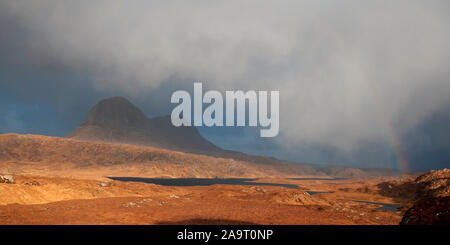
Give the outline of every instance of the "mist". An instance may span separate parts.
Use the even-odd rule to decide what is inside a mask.
[[[280,90],[280,135],[274,139],[282,149],[274,149],[279,155],[312,154],[307,148],[316,145],[339,152],[339,155],[352,154],[364,144],[374,145],[387,144],[418,126],[424,119],[450,106],[450,14],[450,3],[446,1],[360,1],[354,0],[332,1],[135,1],[76,1],[17,0],[13,1],[0,1],[0,40],[1,64],[5,67],[56,70],[79,75],[87,79],[60,79],[61,87],[72,86],[86,87],[101,94],[121,94],[142,101],[155,91],[173,91],[186,88],[199,81],[216,90]],[[63,104],[68,107],[77,101],[72,100]],[[13,81],[20,87],[21,81]],[[47,93],[59,93],[50,89]]]

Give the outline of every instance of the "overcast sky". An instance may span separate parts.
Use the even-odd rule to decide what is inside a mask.
[[[0,127],[4,130],[38,132],[53,135],[65,135],[83,120],[89,108],[100,99],[114,95],[126,96],[149,116],[170,114],[170,94],[177,89],[191,89],[194,81],[203,81],[207,89],[230,90],[280,90],[280,135],[273,139],[260,139],[255,129],[200,129],[204,135],[222,147],[242,149],[249,153],[274,155],[279,158],[302,162],[343,164],[372,167],[396,167],[396,150],[403,149],[413,169],[449,166],[450,152],[447,138],[450,128],[447,124],[450,105],[450,1],[396,0],[363,1],[359,0],[263,1],[123,1],[103,0],[91,1],[0,0],[0,88],[1,104]],[[425,152],[418,156],[418,150]]]

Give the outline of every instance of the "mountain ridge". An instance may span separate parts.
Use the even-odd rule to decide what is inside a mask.
[[[199,154],[212,157],[231,159],[252,163],[256,163],[260,165],[277,166],[287,168],[294,166],[298,167],[311,174],[312,172],[347,178],[398,175],[398,171],[393,171],[382,173],[354,168],[343,167],[339,168],[334,166],[323,168],[314,167],[307,164],[298,164],[281,160],[271,157],[258,156],[230,150],[222,149],[206,139],[201,135],[196,127],[177,127],[173,126],[170,120],[170,116],[164,116],[149,118],[137,107],[124,97],[114,96],[100,101],[90,109],[84,122],[66,137],[79,140],[126,144],[154,147],[159,148],[186,153]]]
[[[134,105],[128,100],[123,97],[116,96],[99,101],[90,111],[85,120],[80,126],[70,133],[67,137],[77,139],[124,143],[155,147],[191,153],[205,154],[224,151],[212,143],[202,137],[196,127],[174,127],[170,122],[170,117],[168,116],[149,118],[143,114],[141,110]]]
[[[195,126],[187,127],[177,127],[173,126],[169,115],[149,118],[143,114],[141,110],[124,97],[118,96],[114,96],[100,101],[90,109],[84,122],[66,137],[75,139],[105,142],[112,142],[154,147],[183,152],[188,153],[201,154],[215,157],[226,158],[263,164],[293,164],[289,162],[270,157],[251,155],[241,152],[223,149],[204,138]]]

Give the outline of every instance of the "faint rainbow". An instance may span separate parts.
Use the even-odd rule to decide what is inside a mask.
[[[384,110],[385,106],[378,100],[374,97],[378,94],[376,89],[372,88],[374,93],[370,96],[373,102],[375,103],[377,110],[383,121],[384,125],[383,125],[386,131],[388,139],[388,142],[393,150],[395,154],[395,161],[398,168],[401,172],[402,177],[410,173],[409,168],[408,160],[406,155],[404,152],[404,147],[402,146],[402,142],[398,134],[392,125],[391,119],[385,109]]]
[[[396,158],[396,162],[401,172],[402,176],[404,176],[409,173],[409,167],[407,157],[405,153],[404,154],[404,149],[401,143],[401,139],[400,138],[392,126],[390,121],[388,117],[385,115],[387,117],[384,117],[385,125],[390,144],[395,153]]]

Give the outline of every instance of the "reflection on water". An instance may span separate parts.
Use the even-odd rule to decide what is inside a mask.
[[[311,195],[318,194],[324,194],[331,193],[333,192],[321,191],[306,191],[307,193]]]
[[[351,200],[356,202],[372,204],[381,205],[381,207],[377,208],[376,209],[376,210],[387,211],[397,212],[401,205],[397,204],[389,204],[385,203],[371,202],[367,201]]]
[[[171,179],[165,178],[148,178],[126,177],[107,177],[110,179],[120,181],[127,181],[149,183],[158,185],[169,186],[208,186],[216,184],[233,185],[261,186],[277,186],[291,188],[297,188],[298,186],[293,184],[275,183],[252,182],[258,179],[240,178],[175,178]],[[321,191],[305,191],[310,195],[331,193],[333,192]]]
[[[235,185],[263,186],[278,186],[290,188],[297,188],[297,185],[290,184],[276,183],[272,183],[250,182],[258,179],[231,178],[176,178],[172,179],[156,178],[147,178],[125,177],[107,177],[110,179],[120,181],[128,181],[149,183],[154,184],[168,186],[208,186],[216,184]]]
[[[171,179],[165,178],[148,178],[126,177],[107,177],[110,179],[120,181],[127,181],[149,183],[158,185],[171,186],[208,186],[217,184],[230,185],[262,186],[277,186],[291,188],[297,188],[298,186],[293,184],[275,183],[253,182],[258,179],[244,178],[175,178]],[[392,204],[373,202],[355,200],[351,200],[356,202],[380,205],[381,207],[376,208],[376,210],[398,212],[396,211],[402,206],[398,204]],[[327,179],[318,178],[289,178],[295,180],[340,180],[344,178]],[[333,193],[325,191],[305,191],[311,195]]]
[[[289,178],[287,179],[296,180],[324,180],[329,181],[340,180],[344,180],[347,178]]]

